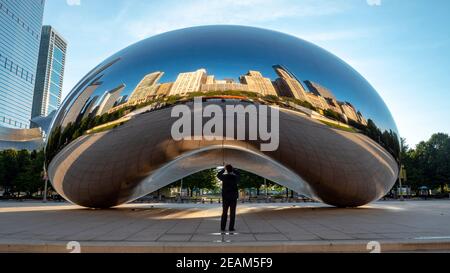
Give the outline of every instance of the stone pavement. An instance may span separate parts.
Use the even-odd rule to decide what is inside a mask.
[[[401,202],[393,201],[379,202],[355,209],[339,209],[316,203],[296,204],[239,204],[236,226],[238,233],[222,235],[219,231],[221,205],[171,204],[131,204],[108,210],[93,210],[62,203],[0,202],[0,252],[68,252],[65,247],[69,241],[79,241],[83,252],[286,252],[368,252],[367,245],[370,241],[380,242],[383,251],[450,251],[450,201],[409,201]]]

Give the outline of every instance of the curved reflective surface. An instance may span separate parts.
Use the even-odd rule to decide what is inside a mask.
[[[110,207],[131,201],[167,185],[187,175],[228,162],[239,168],[256,173],[300,193],[335,206],[360,206],[382,197],[395,183],[398,173],[399,139],[395,123],[384,102],[366,80],[348,65],[333,55],[310,43],[285,34],[261,29],[237,26],[206,26],[173,31],[144,40],[119,52],[103,62],[82,79],[67,97],[53,121],[46,146],[47,166],[50,179],[55,189],[68,200],[86,207]],[[205,106],[213,104],[225,109],[229,106],[268,105],[272,108],[279,108],[279,145],[274,151],[261,151],[260,146],[262,141],[233,138],[208,140],[204,138],[174,140],[171,130],[177,118],[172,116],[174,107],[184,105],[194,115],[196,97],[202,97]],[[252,121],[243,117],[248,136],[252,130]],[[233,124],[237,131],[243,124]]]

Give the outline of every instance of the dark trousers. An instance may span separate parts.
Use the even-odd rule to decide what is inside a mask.
[[[223,211],[221,221],[221,230],[225,230],[226,228],[227,221],[228,215],[228,210],[230,210],[230,220],[229,229],[232,230],[234,229],[236,213],[237,201],[237,199],[233,199],[229,200],[225,199],[223,201]]]

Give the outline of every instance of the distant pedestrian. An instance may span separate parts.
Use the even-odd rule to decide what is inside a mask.
[[[238,186],[240,178],[239,172],[230,165],[226,165],[224,169],[219,172],[217,177],[222,181],[222,188],[223,210],[221,220],[221,231],[225,233],[228,215],[228,210],[230,210],[230,218],[229,231],[231,232],[235,231],[235,222],[237,202],[239,196],[238,191]]]

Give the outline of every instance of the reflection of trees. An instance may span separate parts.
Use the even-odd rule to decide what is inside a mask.
[[[366,126],[351,120],[349,121],[349,125],[354,127],[362,133],[370,138],[379,144],[398,160],[400,153],[400,146],[399,137],[396,132],[390,130],[386,130],[382,131],[374,122],[372,119],[369,119]]]
[[[79,137],[85,134],[87,131],[103,124],[117,120],[121,118],[131,111],[133,110],[133,106],[128,108],[124,108],[111,113],[106,113],[100,116],[89,115],[83,119],[72,122],[67,125],[64,129],[60,126],[53,129],[49,137],[46,150],[47,156],[49,160],[53,158],[56,154],[68,144]]]
[[[158,110],[182,102],[180,101],[181,97],[177,96],[171,96],[164,98],[158,98],[135,105],[129,105],[119,109],[99,115],[92,113],[85,117],[69,123],[64,128],[60,125],[53,129],[49,137],[46,149],[47,159],[50,161],[57,153],[74,140],[87,133],[92,129],[111,122],[117,121],[132,112],[150,105],[157,105],[152,111]],[[123,124],[119,123],[113,125],[112,128],[115,128]]]
[[[347,123],[345,119],[338,113],[330,109],[325,109],[327,110],[323,110],[323,114],[324,116],[339,122]]]

